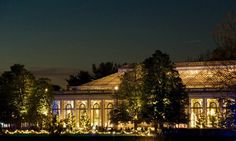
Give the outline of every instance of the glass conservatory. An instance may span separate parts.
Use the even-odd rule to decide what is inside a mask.
[[[189,104],[186,110],[189,113],[190,123],[184,127],[196,127],[200,128],[209,127],[215,127],[218,122],[219,122],[220,114],[225,112],[225,99],[235,99],[236,93],[235,95],[234,91],[229,90],[227,86],[234,84],[236,84],[236,61],[225,61],[221,62],[217,61],[211,61],[207,62],[188,62],[176,63],[176,69],[179,73],[182,80],[186,87],[186,90],[189,96]],[[115,73],[110,75],[90,82],[79,86],[71,87],[66,91],[60,92],[55,93],[55,99],[53,105],[53,113],[59,115],[60,118],[66,118],[70,114],[75,117],[76,123],[78,128],[82,126],[82,121],[85,117],[88,118],[92,127],[113,127],[110,121],[110,116],[109,112],[113,109],[115,103],[112,94],[116,93],[118,89],[121,82],[121,78],[126,71],[130,71],[131,69],[124,68]]]

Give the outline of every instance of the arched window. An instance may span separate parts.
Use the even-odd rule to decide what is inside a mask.
[[[203,119],[204,115],[203,104],[203,102],[204,104],[203,99],[192,99],[190,100],[191,102],[191,107],[190,122],[190,126],[192,127],[196,127],[200,128],[204,126],[203,121],[204,123]]]
[[[210,108],[217,108],[217,104],[215,102],[211,102],[210,104]]]
[[[193,107],[201,107],[201,106],[199,102],[195,102],[193,105]]]
[[[193,111],[194,113],[198,118],[201,114],[201,106],[199,102],[195,102],[193,105]]]
[[[73,115],[72,110],[72,105],[71,104],[67,104],[65,108],[66,117],[68,117],[70,114]]]
[[[209,104],[207,110],[207,118],[208,126],[211,127],[216,127],[218,123],[218,118],[217,114],[218,110],[217,111],[218,107],[216,101],[212,101],[214,100],[210,101],[209,100]]]
[[[100,109],[101,111],[100,106],[98,103],[95,103],[93,106],[92,111],[93,109],[93,126],[100,126],[101,122],[100,121],[100,115],[101,117],[100,113]]]
[[[81,118],[86,112],[86,108],[85,104],[81,103],[83,104],[80,104],[79,109],[79,114],[80,120]]]
[[[80,110],[86,110],[86,108],[85,104],[81,103],[83,104],[80,104],[79,109]]]
[[[211,102],[209,105],[209,112],[211,113],[208,113],[212,116],[216,115],[217,111],[217,104],[215,102]]]
[[[59,105],[56,103],[54,103],[53,106],[53,115],[59,115]]]
[[[111,125],[111,120],[110,119],[111,117],[110,113],[113,108],[113,104],[112,103],[108,103],[106,107],[105,108],[105,115],[106,113],[105,118],[105,126],[110,127]]]

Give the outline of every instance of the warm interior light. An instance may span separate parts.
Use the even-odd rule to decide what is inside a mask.
[[[115,86],[114,89],[117,90],[120,88],[117,86]]]

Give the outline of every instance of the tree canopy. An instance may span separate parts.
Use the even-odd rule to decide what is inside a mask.
[[[117,64],[112,63],[114,62],[105,62],[107,63],[101,62],[103,63],[100,63],[98,67],[94,64],[92,66],[92,70],[94,74],[94,79],[98,79],[103,77],[114,73],[118,71],[118,69],[119,65]]]
[[[214,32],[213,37],[217,46],[217,48],[213,50],[211,60],[236,60],[236,16],[231,13],[230,13],[226,15],[225,19],[222,23],[217,26]]]
[[[27,117],[29,122],[32,123],[33,123],[40,128],[43,128],[43,122],[45,122],[46,123],[48,119],[50,116],[49,116],[51,113],[51,105],[53,98],[52,91],[52,87],[50,84],[50,80],[46,78],[39,78],[39,79],[35,81],[33,88],[33,92],[30,96],[28,100],[28,104],[29,103],[27,108],[28,110],[28,115]]]
[[[213,31],[213,39],[216,45],[216,48],[212,50],[209,50],[204,53],[200,54],[197,58],[194,58],[188,57],[186,61],[217,61],[232,60],[236,60],[236,15],[232,13],[229,13],[225,15],[225,17],[222,22],[217,25],[216,26]]]
[[[134,123],[135,129],[138,122],[144,122],[151,123],[157,128],[162,128],[164,123],[172,124],[187,123],[188,121],[188,117],[185,111],[188,104],[188,96],[185,91],[185,87],[182,82],[181,78],[179,76],[178,72],[173,66],[173,64],[170,60],[168,55],[161,52],[162,51],[157,50],[153,55],[145,60],[143,64],[139,64],[131,71],[126,72],[121,79],[121,83],[115,97],[118,101],[114,110],[118,113],[113,113],[112,118],[115,123],[119,122],[128,122],[128,120]],[[122,117],[125,115],[127,117]]]
[[[19,128],[23,122],[35,123],[39,120],[38,116],[44,115],[49,113],[51,101],[52,99],[52,95],[49,83],[45,79],[41,79],[37,80],[31,72],[25,69],[23,65],[16,64],[10,67],[10,71],[6,71],[1,75],[0,80],[0,121],[6,123],[11,123],[15,125]],[[35,118],[28,118],[33,117]]]
[[[115,96],[115,99],[119,100],[121,103],[122,104],[118,106],[116,110],[117,113],[114,112],[112,116],[114,118],[120,119],[116,116],[121,117],[125,115],[127,116],[119,120],[128,122],[126,120],[130,121],[134,123],[134,127],[136,130],[137,126],[137,123],[141,121],[140,113],[141,109],[141,102],[142,90],[143,80],[142,82],[143,74],[142,66],[141,64],[137,64],[133,70],[133,71],[126,72],[122,78],[121,79],[121,83],[117,92]]]
[[[4,72],[0,78],[0,86],[1,106],[1,117],[3,121],[16,123],[19,122],[18,124],[24,121],[25,118],[27,113],[27,109],[28,103],[27,101],[29,97],[33,92],[33,85],[35,80],[34,76],[30,72],[25,69],[23,65],[21,65],[17,64],[12,66],[10,71]]]
[[[170,60],[168,55],[161,52],[161,51],[157,50],[151,57],[147,58],[144,62],[144,68],[146,72],[144,76],[144,86],[143,105],[144,109],[143,110],[148,120],[146,121],[151,121],[156,128],[158,126],[162,128],[163,123],[168,123],[172,124],[179,123],[186,123],[188,118],[185,112],[185,108],[188,104],[188,97],[181,79],[178,73],[173,66],[173,64]],[[150,112],[145,112],[146,110]]]
[[[90,75],[88,71],[80,71],[75,75],[70,75],[68,80],[67,78],[66,80],[69,86],[77,86],[88,82],[92,80],[92,76]]]

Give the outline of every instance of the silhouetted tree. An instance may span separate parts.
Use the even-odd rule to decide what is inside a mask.
[[[113,62],[105,62],[107,63],[101,62],[103,63],[100,63],[98,67],[94,64],[92,66],[92,70],[94,74],[94,79],[98,79],[103,77],[114,73],[118,71],[118,68],[120,65],[112,63]]]
[[[186,61],[194,62],[199,61],[209,61],[211,59],[212,53],[212,52],[208,50],[209,51],[204,52],[206,53],[201,54],[198,56],[196,57],[198,58],[195,58],[187,60]]]
[[[231,13],[229,15],[228,13],[223,23],[218,25],[215,30],[213,36],[214,39],[216,44],[217,44],[217,48],[213,50],[211,60],[236,60],[236,16]]]
[[[1,99],[0,106],[0,115],[1,121],[9,123],[14,123],[19,129],[21,126],[21,122],[25,122],[27,114],[27,110],[29,96],[32,95],[35,81],[35,78],[32,73],[25,69],[23,65],[16,64],[16,65],[11,66],[11,70],[3,73],[0,79],[0,95]]]
[[[55,91],[61,91],[62,90],[61,86],[57,85],[52,85],[52,90]]]
[[[66,80],[69,86],[77,86],[88,82],[92,80],[92,76],[90,75],[88,71],[80,71],[75,75],[71,75],[70,74],[69,79]]]
[[[213,77],[218,79],[213,79],[213,87],[220,90],[221,91],[228,91],[231,93],[235,93],[236,91],[236,65],[235,61],[231,61],[232,60],[236,60],[236,16],[232,13],[228,13],[230,14],[227,14],[223,22],[224,23],[219,24],[216,28],[213,35],[215,41],[217,45],[217,48],[213,50],[211,60],[215,60],[220,61],[220,66],[215,68],[216,69],[208,68],[212,71]],[[224,111],[220,113],[220,126],[223,127],[228,128],[232,127],[236,118],[236,104],[234,100],[233,101],[228,99],[227,100],[227,105],[225,108],[226,113]],[[229,61],[225,61],[225,60],[229,60]]]
[[[217,46],[213,51],[208,51],[205,53],[201,54],[196,58],[190,58],[188,57],[186,61],[213,61],[232,60],[236,60],[236,17],[234,14],[230,13],[228,13],[225,17],[224,21],[216,26],[216,27],[213,32],[213,38]]]

